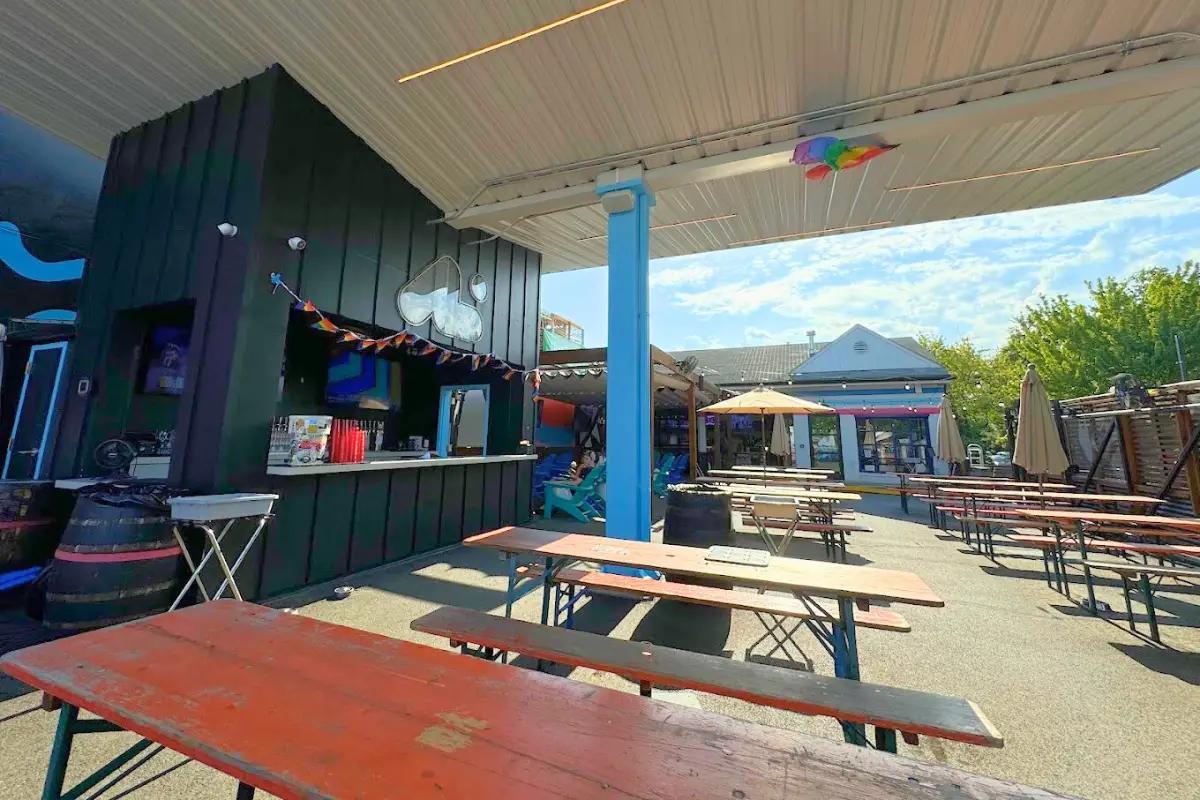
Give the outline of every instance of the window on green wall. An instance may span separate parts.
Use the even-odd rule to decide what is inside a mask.
[[[927,417],[873,417],[856,417],[857,435],[859,450],[860,471],[866,473],[881,473],[890,474],[907,473],[930,474],[933,469]]]

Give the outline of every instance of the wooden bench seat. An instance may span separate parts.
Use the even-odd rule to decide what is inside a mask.
[[[1130,562],[1119,562],[1099,561],[1084,559],[1081,563],[1093,569],[1102,569],[1124,575],[1148,575],[1158,577],[1183,577],[1200,578],[1200,569],[1171,567],[1138,564]]]
[[[1085,558],[1080,563],[1088,570],[1099,569],[1116,573],[1120,576],[1128,624],[1131,631],[1136,632],[1136,625],[1131,600],[1131,596],[1134,590],[1134,578],[1146,610],[1146,615],[1149,626],[1151,641],[1161,642],[1159,627],[1154,601],[1154,586],[1150,578],[1155,577],[1161,579],[1167,577],[1200,579],[1200,569],[1144,565],[1126,562],[1099,561]]]
[[[1003,747],[1003,738],[975,704],[966,700],[753,663],[526,622],[453,607],[442,607],[410,623],[413,630],[444,637],[455,643],[465,643],[501,651],[518,652],[529,657],[616,674],[639,682],[645,695],[653,685],[700,691],[809,715],[834,717],[844,722],[868,724],[913,736],[924,735],[990,747]]]
[[[1133,542],[1119,542],[1095,539],[1087,541],[1086,545],[1089,550],[1102,550],[1114,552],[1124,552],[1158,556],[1170,556],[1174,555],[1196,557],[1200,557],[1200,546],[1190,545],[1174,545]],[[1045,548],[1055,548],[1056,538],[1048,536],[1014,534],[1007,537],[1009,541]],[[1078,549],[1078,541],[1072,536],[1063,536],[1061,546],[1065,549]]]
[[[595,571],[569,569],[559,571],[554,577],[555,582],[605,591],[611,591],[710,606],[758,612],[795,619],[815,619],[811,608],[796,598],[681,583]],[[887,609],[877,608],[868,610],[856,609],[854,618],[856,626],[896,632],[910,632],[912,627],[903,616]],[[836,612],[830,611],[831,617],[836,617]]]

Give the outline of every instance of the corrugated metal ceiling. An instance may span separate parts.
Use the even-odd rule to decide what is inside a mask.
[[[1185,0],[883,0],[852,2],[809,0],[636,0],[401,86],[396,78],[592,5],[591,0],[534,0],[500,3],[466,0],[398,4],[387,0],[171,0],[36,1],[7,0],[0,8],[0,105],[99,155],[112,135],[278,62],[445,210],[457,209],[490,180],[691,139],[842,104],[1156,34],[1198,28],[1200,2]],[[1200,121],[1196,89],[1169,95],[1052,115],[905,143],[892,154],[818,185],[790,168],[661,191],[652,222],[662,224],[728,214],[733,218],[657,231],[652,238],[655,257],[711,250],[754,239],[882,222],[899,224],[1142,192],[1200,165],[1200,145],[1187,132]],[[1171,43],[977,87],[934,94],[830,121],[828,127],[849,125],[1200,52],[1194,44]],[[583,208],[523,221],[506,235],[545,252],[548,270],[604,262],[604,220],[597,208]],[[1154,153],[1052,172],[910,192],[885,192],[888,187],[959,178],[1142,148],[1159,147]],[[654,155],[649,167],[795,137],[796,126]],[[483,194],[485,200],[593,179],[595,168]]]

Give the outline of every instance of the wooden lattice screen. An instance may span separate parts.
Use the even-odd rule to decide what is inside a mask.
[[[1065,400],[1060,403],[1064,415],[1061,422],[1068,458],[1076,470],[1075,481],[1082,484],[1091,468],[1104,438],[1115,422],[1118,426],[1095,472],[1092,487],[1114,492],[1132,489],[1136,494],[1159,495],[1176,464],[1181,450],[1198,421],[1192,410],[1172,410],[1115,417],[1079,418],[1071,415],[1116,410],[1118,406],[1114,395],[1099,395]],[[1173,481],[1167,497],[1178,510],[1196,513],[1195,500],[1200,497],[1200,455],[1193,453],[1190,462]],[[1174,407],[1200,401],[1200,386],[1178,385],[1173,387],[1162,387],[1150,401],[1158,408]],[[1130,475],[1126,475],[1126,457]]]

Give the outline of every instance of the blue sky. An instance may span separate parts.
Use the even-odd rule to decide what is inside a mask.
[[[1147,265],[1173,266],[1189,258],[1200,260],[1200,177],[1199,170],[1146,195],[740,249],[651,261],[651,342],[667,350],[803,342],[806,329],[816,329],[818,341],[829,341],[857,322],[886,335],[940,334],[951,341],[967,335],[979,346],[992,349],[1002,343],[1015,315],[1040,294],[1086,298],[1086,281],[1121,276]],[[541,281],[541,307],[583,325],[587,346],[604,346],[607,339],[607,267],[546,275]]]

